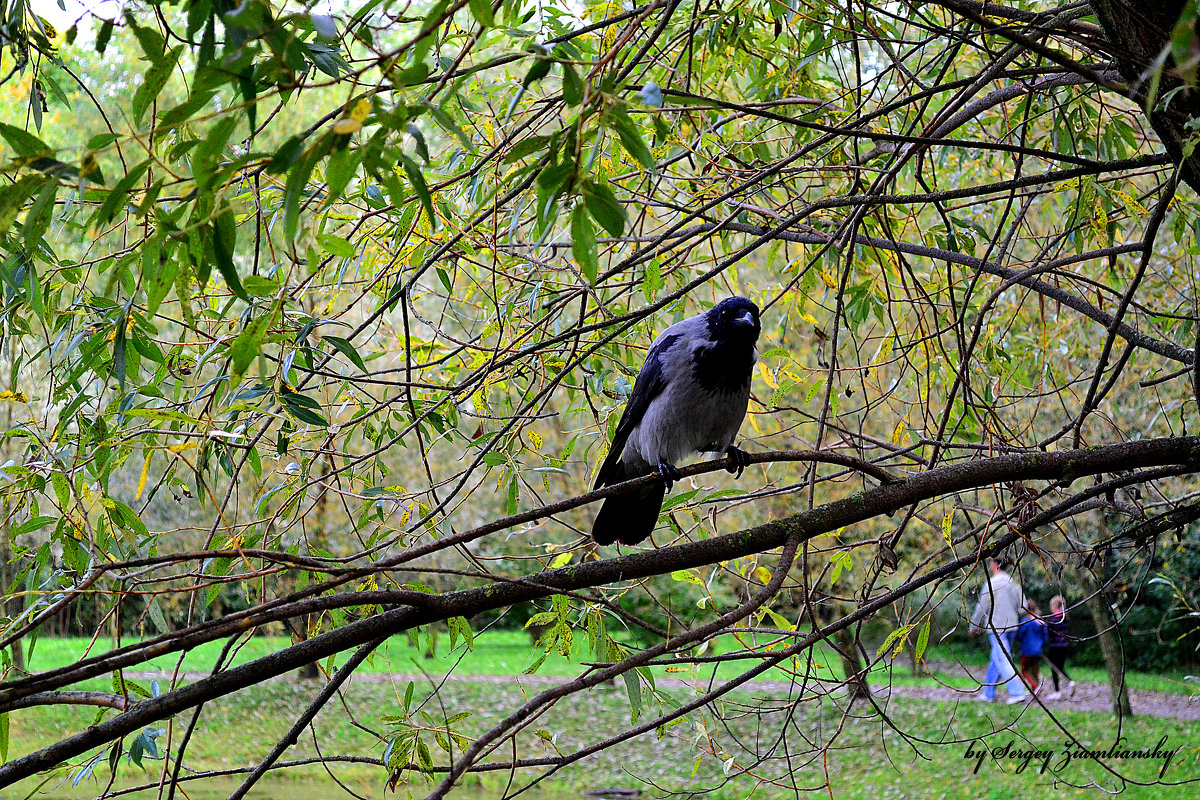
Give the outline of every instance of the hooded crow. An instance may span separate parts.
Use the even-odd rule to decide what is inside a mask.
[[[760,327],[759,308],[747,298],[731,296],[704,313],[671,325],[654,341],[617,426],[612,445],[598,473],[594,489],[657,472],[664,481],[605,499],[593,524],[592,535],[598,545],[635,544],[648,537],[655,527],[666,491],[680,476],[674,464],[694,452],[711,452],[732,457],[736,463],[729,471],[740,475],[745,466],[744,453],[732,445],[746,413]]]

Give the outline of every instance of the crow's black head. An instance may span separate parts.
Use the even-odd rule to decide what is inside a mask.
[[[753,302],[743,297],[731,297],[717,304],[704,315],[711,344],[695,349],[693,356],[697,381],[707,390],[724,393],[747,392],[755,359],[755,345],[760,332],[759,310]]]
[[[759,309],[753,302],[745,298],[735,296],[722,301],[707,312],[705,316],[710,337],[714,342],[743,343],[752,345],[757,339],[760,331]]]

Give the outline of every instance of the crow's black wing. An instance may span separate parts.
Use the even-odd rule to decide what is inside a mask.
[[[651,349],[638,375],[624,411],[618,423],[610,449],[597,475],[593,490],[624,479],[612,480],[618,472],[617,466],[630,433],[641,421],[652,400],[662,392],[668,381],[664,371],[664,355],[681,338],[681,334],[671,334],[662,337]]]

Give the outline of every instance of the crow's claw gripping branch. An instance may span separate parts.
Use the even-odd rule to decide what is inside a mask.
[[[746,452],[736,447],[732,446],[726,450],[725,455],[731,459],[733,463],[727,470],[729,472],[740,478],[743,473],[745,468],[751,463]]]
[[[660,477],[664,480],[668,491],[672,488],[673,483],[681,479],[682,475],[675,466],[661,460],[656,466]]]

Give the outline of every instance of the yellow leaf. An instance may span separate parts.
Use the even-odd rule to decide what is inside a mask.
[[[953,510],[944,515],[941,524],[941,530],[943,538],[949,547],[952,543],[952,538],[951,534],[952,526]]]
[[[135,493],[135,499],[140,499],[146,486],[151,459],[151,454],[147,453],[140,475]]]
[[[1056,193],[1067,190],[1077,188],[1080,182],[1080,178],[1077,177],[1060,182],[1054,188],[1053,193]]]
[[[530,442],[536,450],[540,450],[543,445],[543,440],[541,436],[535,432],[531,431],[527,434]]]
[[[0,392],[0,401],[8,401],[24,403],[27,402],[27,398],[25,394],[21,392],[5,391]]]
[[[348,117],[361,123],[367,118],[371,110],[371,104],[369,100],[364,98],[357,102],[350,113]]]
[[[336,134],[341,134],[346,135],[355,133],[362,128],[362,122],[356,119],[350,118],[343,118],[334,123],[333,130]]]
[[[838,287],[836,280],[826,270],[818,270],[819,276],[828,288],[836,290]]]
[[[1108,218],[1103,205],[1098,199],[1094,204],[1093,211],[1093,216],[1089,223],[1097,236],[1101,237],[1105,235],[1108,224]]]
[[[778,384],[773,373],[767,365],[760,360],[757,365],[758,366],[758,370],[764,382],[773,389],[778,388]]]
[[[889,357],[895,338],[895,334],[893,333],[885,338],[875,359],[876,363],[885,363]]]
[[[1115,193],[1120,200],[1127,213],[1133,217],[1139,217],[1143,216],[1147,213],[1147,209],[1129,193],[1121,190],[1116,190]]]
[[[897,445],[901,442],[906,426],[904,420],[900,420],[897,424],[892,435],[892,444]]]

